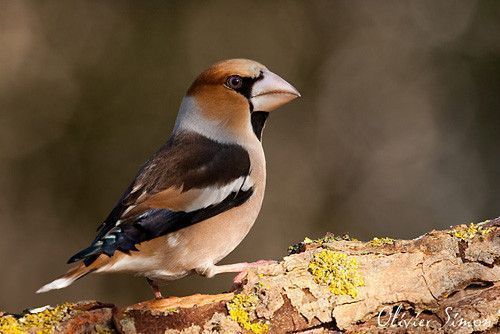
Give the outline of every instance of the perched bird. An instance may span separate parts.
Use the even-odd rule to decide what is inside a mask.
[[[244,59],[232,59],[216,63],[200,74],[188,90],[181,103],[173,132],[167,143],[143,166],[111,212],[99,228],[98,233],[91,245],[69,258],[68,263],[81,262],[64,275],[39,289],[38,293],[66,287],[78,279],[90,273],[127,272],[145,277],[153,289],[156,298],[162,298],[157,282],[178,279],[192,272],[208,277],[227,272],[243,272],[255,264],[249,263],[215,265],[230,253],[245,237],[257,218],[263,199],[266,180],[266,163],[261,140],[262,132],[269,112],[300,96],[299,92],[290,84],[258,62]]]

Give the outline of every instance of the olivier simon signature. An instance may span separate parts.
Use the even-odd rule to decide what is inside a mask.
[[[420,317],[422,312],[415,313],[417,315],[412,315],[406,312],[401,304],[394,310],[394,306],[385,306],[378,314],[377,321],[379,327],[392,328],[398,327],[403,328],[430,327],[434,328],[436,327],[452,327],[459,328],[463,327],[474,328],[488,328],[492,325],[492,321],[488,319],[466,319],[460,316],[459,312],[454,312],[452,307],[445,307],[445,319],[443,319],[444,323],[439,322],[433,319],[425,319]],[[389,315],[389,318],[383,317],[384,315]]]

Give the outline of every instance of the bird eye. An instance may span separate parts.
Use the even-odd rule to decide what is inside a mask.
[[[234,90],[241,88],[243,84],[243,81],[241,77],[236,75],[232,76],[231,76],[227,79],[226,84],[229,88],[236,89]]]

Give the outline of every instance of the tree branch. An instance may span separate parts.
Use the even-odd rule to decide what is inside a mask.
[[[375,239],[369,242],[362,242],[345,237],[339,238],[330,236],[317,240],[307,240],[290,248],[293,254],[282,259],[279,263],[263,266],[249,271],[245,284],[235,292],[217,295],[197,295],[142,302],[113,312],[114,330],[124,333],[268,333],[453,333],[493,333],[498,330],[500,303],[500,218],[482,223],[457,226],[450,230],[430,232],[414,240]],[[0,333],[2,324],[7,315],[0,319]]]

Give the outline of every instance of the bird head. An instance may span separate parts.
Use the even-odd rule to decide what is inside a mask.
[[[216,63],[200,74],[190,87],[183,101],[176,124],[176,128],[187,128],[216,139],[232,138],[239,137],[249,132],[255,132],[255,125],[253,126],[252,114],[265,114],[264,121],[268,113],[300,96],[300,94],[293,86],[258,62],[245,59],[231,59]]]

